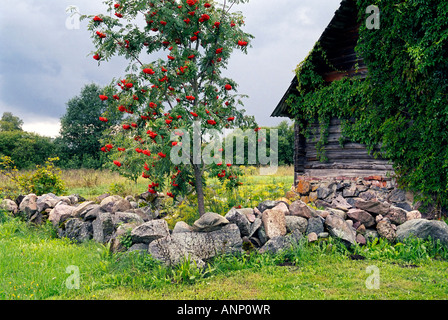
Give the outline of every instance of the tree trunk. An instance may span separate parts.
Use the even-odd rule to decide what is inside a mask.
[[[202,181],[202,171],[199,165],[194,165],[195,185],[198,201],[198,207],[200,216],[202,217],[205,213],[204,195]]]

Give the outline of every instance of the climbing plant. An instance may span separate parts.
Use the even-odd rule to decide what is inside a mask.
[[[434,201],[439,206],[448,206],[448,106],[447,102],[448,76],[448,18],[448,2],[439,0],[432,1],[414,0],[407,1],[387,0],[357,0],[360,26],[358,42],[355,51],[363,57],[369,72],[366,79],[355,78],[345,79],[327,84],[316,70],[315,59],[325,59],[325,52],[318,43],[304,62],[299,65],[296,71],[298,80],[298,94],[291,95],[287,101],[291,112],[304,129],[308,123],[318,119],[324,132],[332,116],[342,119],[342,129],[344,137],[349,140],[365,144],[374,155],[380,154],[393,162],[397,181],[402,188],[412,190],[426,200]],[[368,29],[365,22],[367,17],[365,8],[373,4],[379,6],[381,21],[380,29]],[[325,146],[325,134],[321,134],[321,145]],[[321,159],[325,158],[321,148]]]

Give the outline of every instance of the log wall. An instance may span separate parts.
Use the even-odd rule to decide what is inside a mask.
[[[296,136],[295,141],[295,170],[296,176],[323,177],[329,178],[342,176],[349,177],[358,177],[379,176],[386,177],[388,173],[393,173],[393,168],[387,159],[379,158],[375,159],[368,151],[364,145],[358,143],[346,142],[342,147],[339,141],[342,135],[341,130],[340,120],[335,118],[330,121],[328,142],[325,148],[325,154],[328,159],[326,162],[321,162],[318,157],[318,153],[316,149],[316,145],[320,137],[319,123],[310,124],[311,134],[306,138],[300,134],[298,125],[296,123],[295,132]]]

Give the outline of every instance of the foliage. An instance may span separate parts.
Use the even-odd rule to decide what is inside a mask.
[[[61,166],[67,168],[91,168],[98,169],[108,160],[103,154],[99,152],[101,147],[100,141],[105,130],[110,127],[117,124],[121,119],[122,115],[120,112],[111,110],[107,114],[107,122],[99,120],[106,111],[107,105],[98,99],[98,95],[102,94],[104,89],[93,83],[84,86],[79,95],[71,99],[67,103],[67,107],[65,115],[61,119],[61,125],[60,136],[54,141],[57,148],[57,154],[61,157],[62,161]]]
[[[48,158],[44,166],[38,165],[37,164],[35,172],[28,172],[20,173],[15,165],[13,160],[10,157],[4,156],[0,158],[0,173],[16,184],[20,191],[27,194],[32,193],[39,195],[49,193],[53,193],[57,195],[65,193],[65,188],[63,180],[61,178],[61,169],[54,167],[54,162],[59,160],[59,158]]]
[[[448,54],[448,22],[445,18],[448,12],[445,1],[376,1],[358,0],[360,28],[360,37],[355,51],[363,57],[369,71],[368,77],[364,80],[352,78],[326,84],[317,71],[318,61],[326,61],[325,50],[317,43],[310,55],[297,69],[298,87],[299,94],[290,96],[288,102],[291,110],[303,129],[308,123],[318,119],[324,133],[331,117],[335,116],[343,120],[343,135],[349,140],[365,144],[374,155],[381,155],[393,162],[397,180],[402,188],[411,190],[427,199],[435,201],[437,205],[448,206],[448,137],[446,129],[448,122],[448,114],[446,107],[446,100],[448,85],[448,62],[445,58]],[[373,4],[380,8],[381,26],[379,30],[369,30],[366,26],[365,8]],[[325,134],[322,134],[320,158],[324,159]]]
[[[19,117],[15,116],[10,112],[4,112],[1,119],[0,120],[0,132],[11,131],[22,131],[23,119],[22,121]]]
[[[236,49],[246,53],[252,36],[242,31],[244,23],[242,14],[229,12],[234,4],[247,1],[224,1],[223,5],[212,1],[208,3],[203,0],[174,1],[156,0],[151,2],[122,0],[117,3],[107,0],[108,12],[114,13],[115,17],[103,15],[91,16],[89,26],[95,47],[94,59],[101,62],[110,60],[115,55],[123,56],[129,61],[128,74],[122,79],[113,81],[96,100],[108,101],[108,110],[104,115],[118,110],[127,115],[122,128],[111,128],[109,138],[105,141],[103,151],[112,155],[119,170],[135,181],[138,174],[150,179],[149,192],[155,193],[166,186],[166,177],[171,177],[169,194],[175,198],[191,192],[193,186],[198,196],[198,210],[204,214],[203,186],[205,182],[202,175],[209,170],[202,157],[194,162],[191,140],[186,140],[188,133],[192,140],[194,123],[200,123],[199,142],[201,152],[205,147],[206,141],[204,137],[206,130],[215,129],[219,131],[238,126],[243,128],[255,126],[253,117],[244,116],[244,111],[237,108],[242,102],[243,95],[236,94],[237,84],[234,80],[224,77],[221,71],[227,67],[231,53]],[[143,52],[149,55],[157,53],[159,58],[150,62],[142,61]],[[180,153],[184,156],[181,164],[174,164],[169,158]],[[140,27],[140,20],[146,26]]]
[[[0,156],[7,156],[11,158],[19,169],[29,169],[39,164],[43,164],[47,158],[55,156],[56,152],[51,138],[45,137],[32,133],[17,130],[15,131],[0,131]]]

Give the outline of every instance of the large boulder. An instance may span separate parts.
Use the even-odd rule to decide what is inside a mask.
[[[194,231],[199,232],[209,232],[217,230],[228,224],[229,224],[229,222],[226,218],[221,215],[217,214],[218,213],[207,212],[201,217],[197,220],[194,223],[192,227]]]
[[[60,234],[60,236],[66,237],[79,243],[81,243],[92,239],[93,235],[93,229],[92,222],[88,221],[86,222],[76,218],[73,218],[68,220],[65,224],[65,228],[63,230]]]
[[[143,224],[132,230],[131,235],[133,243],[145,243],[149,244],[153,241],[170,235],[170,234],[167,222],[164,220],[153,220]]]
[[[167,265],[176,265],[188,258],[195,261],[198,266],[204,266],[203,260],[208,259],[220,254],[239,252],[242,247],[242,241],[239,228],[234,224],[228,224],[220,229],[212,232],[190,232],[174,233],[154,241],[149,244],[148,251],[152,257],[163,262]]]
[[[371,227],[375,225],[375,220],[373,216],[369,213],[366,211],[359,209],[353,209],[355,208],[348,210],[347,215],[348,217],[356,222],[358,222],[358,221],[362,224],[367,228]]]
[[[56,205],[50,212],[48,219],[51,223],[52,222],[53,226],[57,227],[62,223],[71,217],[75,208],[63,202],[59,203],[61,204]]]
[[[397,240],[402,241],[408,237],[413,236],[424,239],[431,237],[432,239],[439,240],[446,245],[448,244],[448,226],[445,222],[441,221],[420,219],[415,219],[406,222],[401,225],[397,227]]]
[[[329,214],[325,220],[325,225],[330,234],[334,237],[339,238],[351,244],[356,244],[356,234],[352,227],[341,217],[333,214]]]
[[[283,236],[287,234],[286,225],[286,221],[284,213],[282,211],[273,209],[266,209],[262,214],[262,220],[266,235],[268,239],[271,239],[278,236]]]
[[[184,221],[181,221],[177,222],[173,230],[173,234],[175,233],[192,232],[193,232],[193,228],[185,222]]]

